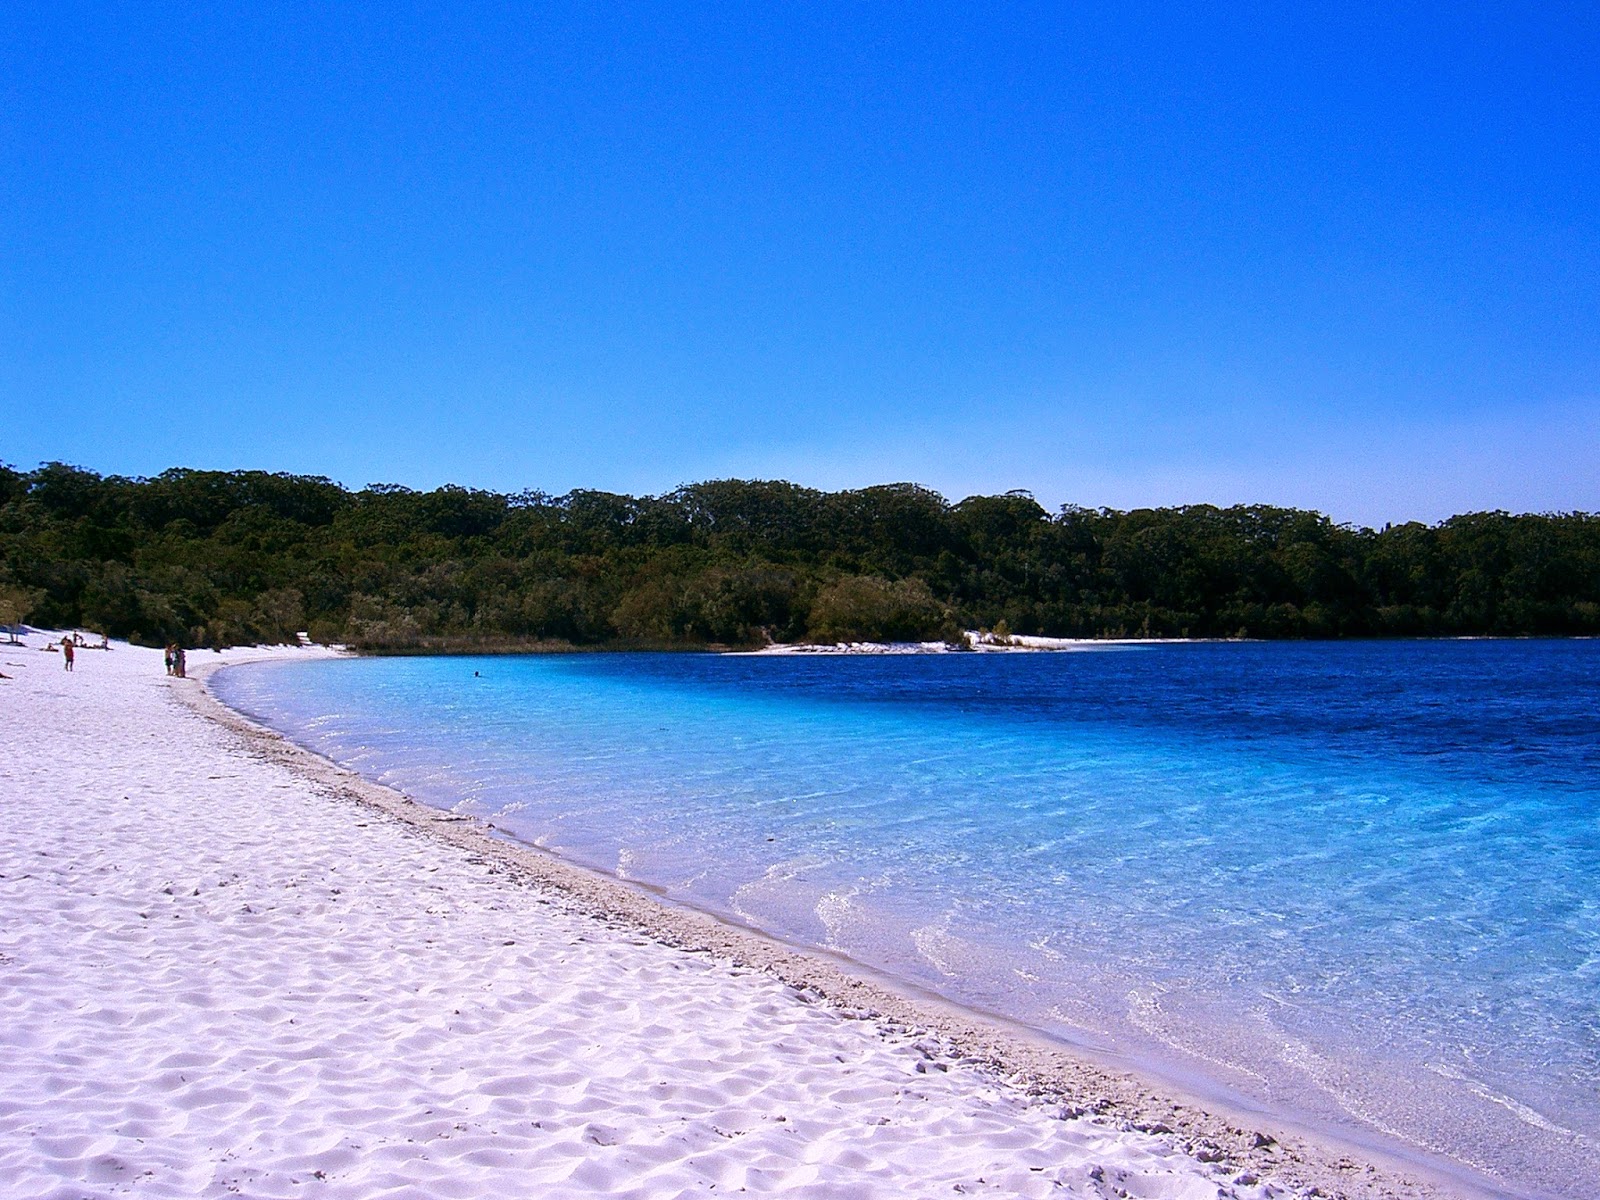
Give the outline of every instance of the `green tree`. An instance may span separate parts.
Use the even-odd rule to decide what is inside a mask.
[[[945,637],[950,625],[950,614],[933,596],[926,583],[919,579],[891,581],[878,576],[846,576],[822,588],[811,605],[808,631],[811,637],[824,642],[930,640]]]

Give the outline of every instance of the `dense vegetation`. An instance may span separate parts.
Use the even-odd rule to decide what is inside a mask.
[[[1411,635],[1600,633],[1600,516],[1482,513],[1376,531],[1337,525],[1313,512],[1257,506],[1047,512],[1024,492],[951,502],[908,483],[828,494],[781,482],[714,481],[643,499],[594,491],[505,495],[450,486],[426,493],[385,485],[353,493],[326,479],[254,472],[171,471],[135,480],[53,464],[25,473],[0,465],[0,620],[81,627],[153,644],[171,638],[202,646],[292,638],[297,631],[378,650],[542,643],[672,645],[804,640],[931,638],[974,627],[1063,636],[1242,636],[1284,638]]]

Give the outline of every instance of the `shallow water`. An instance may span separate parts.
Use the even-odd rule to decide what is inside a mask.
[[[827,946],[906,979],[1267,1110],[1404,1145],[1479,1170],[1521,1192],[1590,1198],[1600,1185],[1600,642],[1473,642],[1158,645],[1044,655],[797,657],[658,655],[346,660],[227,669],[214,682],[219,696],[316,750],[425,801],[482,815],[513,835],[801,942]]]

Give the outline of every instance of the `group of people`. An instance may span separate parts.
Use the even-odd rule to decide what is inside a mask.
[[[65,669],[70,672],[74,670],[75,664],[76,650],[81,647],[96,649],[110,649],[108,635],[103,635],[98,645],[90,644],[80,633],[72,632],[63,635],[59,643],[59,648],[63,656]],[[46,645],[45,650],[57,648],[53,645]]]
[[[108,636],[103,636],[98,645],[87,642],[79,633],[67,633],[60,638],[59,647],[64,659],[65,670],[72,672],[75,666],[76,650],[81,647],[93,649],[110,649]],[[186,678],[186,656],[184,648],[176,642],[166,644],[164,659],[167,675],[179,678]],[[55,649],[56,645],[46,645],[45,650]]]

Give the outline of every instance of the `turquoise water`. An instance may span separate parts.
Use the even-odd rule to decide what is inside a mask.
[[[828,947],[969,1005],[998,1012],[1237,1101],[1472,1169],[1519,1193],[1591,1197],[1600,1193],[1600,642],[1474,642],[1158,645],[1045,655],[790,657],[658,655],[349,660],[227,669],[214,682],[221,698],[326,755],[427,802],[483,816],[507,833],[799,942]]]

